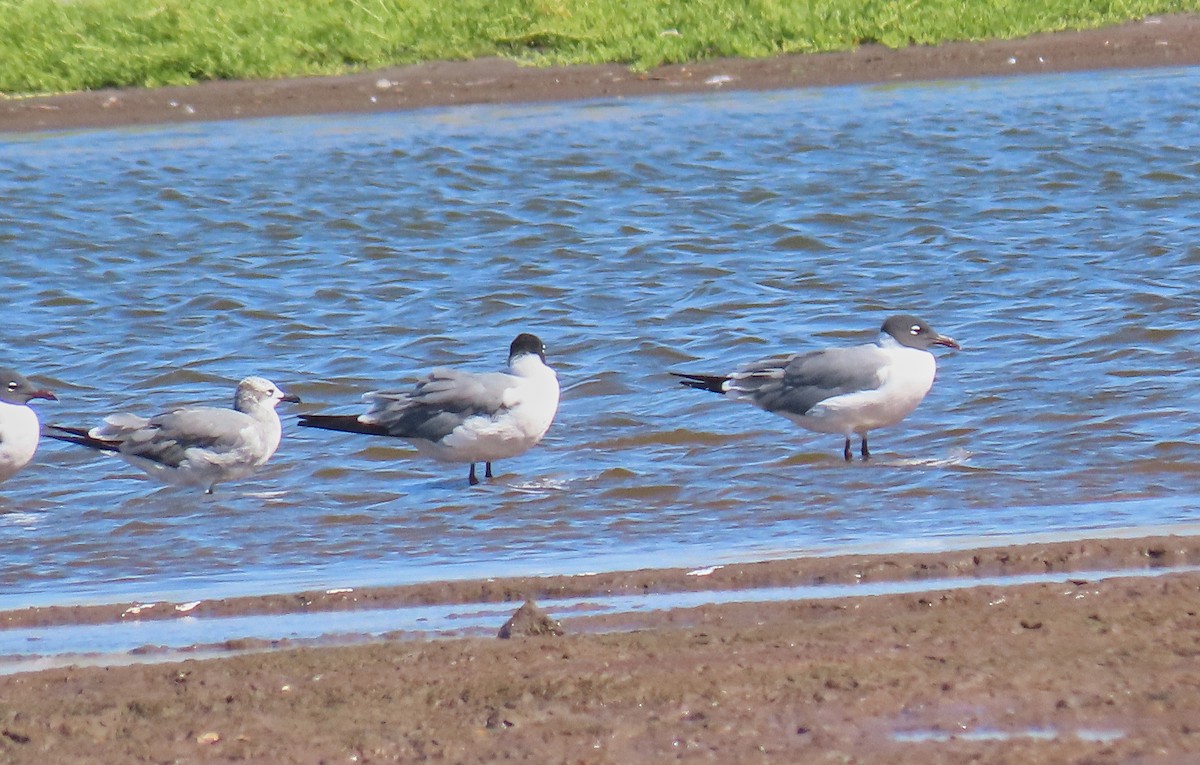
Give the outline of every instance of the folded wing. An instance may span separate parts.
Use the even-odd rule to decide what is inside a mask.
[[[876,346],[867,345],[850,348],[822,350],[808,353],[769,357],[742,367],[729,378],[726,388],[728,394],[740,400],[747,400],[767,411],[804,415],[823,401],[841,395],[876,389],[884,382],[880,374],[887,360]]]
[[[438,368],[409,392],[369,392],[362,397],[370,406],[364,415],[303,415],[299,425],[339,431],[439,442],[473,416],[495,417],[513,404],[513,391],[516,378],[504,373],[476,374],[448,368]]]

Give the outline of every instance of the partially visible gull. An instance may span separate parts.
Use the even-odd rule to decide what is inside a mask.
[[[180,408],[148,418],[126,413],[110,415],[100,426],[89,429],[52,425],[48,427],[46,436],[116,454],[132,465],[166,483],[202,487],[211,494],[217,483],[245,478],[267,463],[281,442],[282,426],[275,408],[280,401],[300,402],[297,396],[284,393],[273,382],[261,377],[250,377],[241,381],[236,388],[233,408],[200,407]]]
[[[39,388],[15,371],[8,368],[0,368],[0,481],[8,480],[32,460],[39,442],[40,426],[37,414],[28,404],[33,399],[57,400],[56,396],[48,390]]]
[[[890,317],[883,323],[876,343],[769,357],[746,365],[726,376],[674,373],[685,386],[718,393],[780,415],[814,432],[845,435],[844,458],[852,460],[851,438],[854,433],[861,436],[861,458],[869,458],[868,431],[895,424],[915,410],[930,389],[935,377],[936,360],[929,350],[932,346],[961,348],[954,339],[940,334],[919,317],[905,314]]]
[[[510,343],[507,372],[480,373],[438,367],[408,392],[368,392],[362,397],[370,406],[362,415],[301,415],[300,426],[404,439],[427,456],[443,462],[470,463],[469,485],[477,485],[475,462],[486,462],[485,477],[492,478],[492,462],[517,456],[536,445],[550,428],[559,402],[559,383],[555,372],[545,363],[545,345],[537,336],[523,332]]]

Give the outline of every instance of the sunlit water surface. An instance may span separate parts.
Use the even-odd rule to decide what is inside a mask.
[[[1200,69],[680,97],[253,121],[0,138],[0,258],[4,265],[4,359],[58,392],[61,402],[36,402],[44,421],[86,425],[117,409],[151,413],[182,403],[226,404],[239,377],[262,373],[306,400],[283,408],[286,439],[272,463],[252,480],[220,487],[214,497],[155,485],[118,460],[44,441],[35,463],[0,488],[0,606],[164,596],[200,597],[327,586],[715,562],[816,551],[905,549],[967,541],[1162,529],[1190,531],[1200,503],[1200,211]],[[912,310],[964,344],[962,353],[939,353],[939,379],[921,408],[900,426],[874,433],[872,462],[844,464],[839,437],[805,433],[781,418],[676,385],[667,370],[722,371],[767,354],[870,340],[886,314]],[[565,389],[558,418],[541,447],[498,466],[496,481],[468,490],[465,467],[424,461],[403,444],[296,428],[299,411],[355,411],[365,390],[406,387],[433,364],[498,368],[518,331],[541,334]]]

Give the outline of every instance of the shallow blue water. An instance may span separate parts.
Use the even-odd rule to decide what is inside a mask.
[[[1200,501],[1199,329],[1200,266],[1200,70],[1188,69],[506,107],[471,107],[385,115],[270,120],[0,137],[0,257],[4,270],[6,341],[2,360],[55,389],[62,401],[37,404],[45,422],[85,425],[124,408],[148,414],[182,403],[227,403],[238,378],[262,373],[306,400],[284,409],[285,442],[261,474],[209,497],[152,484],[119,461],[46,441],[34,464],[0,487],[0,605],[223,594],[487,575],[706,563],[814,550],[905,548],[949,540],[1165,527],[1191,531]],[[939,354],[939,378],[920,410],[899,426],[873,434],[871,463],[842,463],[840,438],[805,433],[779,417],[676,386],[667,370],[725,371],[766,354],[871,340],[885,315],[912,310],[964,344],[963,352]],[[559,415],[543,445],[499,466],[499,480],[468,491],[463,468],[427,462],[403,445],[295,428],[298,411],[355,411],[365,390],[406,387],[437,363],[497,369],[518,331],[541,334],[565,389]]]

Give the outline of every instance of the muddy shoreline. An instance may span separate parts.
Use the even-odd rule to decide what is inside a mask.
[[[885,83],[1126,68],[1200,65],[1200,16],[1191,14],[1151,18],[1116,27],[1084,31],[1066,31],[1007,41],[967,42],[893,49],[872,45],[848,52],[755,59],[721,59],[692,64],[668,66],[640,74],[618,65],[541,68],[521,66],[502,59],[434,63],[392,68],[344,76],[263,81],[225,81],[158,89],[105,90],[34,98],[0,98],[0,132],[24,132],[332,113],[384,113],[431,107],[470,104],[523,103],[737,90],[762,90],[869,83]]]
[[[1200,536],[1157,536],[1130,539],[1108,538],[1038,544],[1005,545],[944,552],[802,557],[697,568],[648,569],[579,575],[439,581],[389,587],[335,588],[178,602],[135,601],[105,604],[35,607],[0,612],[0,629],[176,619],[184,616],[205,618],[298,613],[330,613],[333,620],[337,612],[441,604],[519,604],[528,598],[539,601],[587,597],[694,592],[725,592],[760,588],[891,582],[912,582],[1070,572],[1140,571],[1200,565]]]
[[[7,763],[250,762],[297,763],[518,760],[599,763],[715,762],[1058,763],[1186,762],[1200,750],[1200,574],[1194,573],[976,588],[779,603],[741,603],[657,612],[626,631],[598,634],[563,624],[568,634],[509,639],[395,640],[363,645],[277,650],[225,658],[115,667],[70,667],[0,677],[0,760]]]

